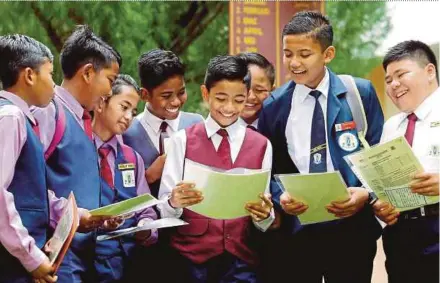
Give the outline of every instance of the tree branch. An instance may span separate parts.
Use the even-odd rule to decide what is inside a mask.
[[[210,12],[208,8],[204,2],[203,5],[199,11],[195,14],[184,30],[187,32],[181,33],[177,35],[171,45],[171,50],[178,55],[184,52],[185,49],[204,32],[207,27],[222,11],[224,7],[224,3],[218,2],[215,7],[214,11]]]
[[[41,9],[38,7],[38,3],[36,2],[31,2],[31,7],[35,15],[40,22],[46,31],[52,43],[59,53],[61,50],[63,45],[63,41],[56,31],[56,29],[51,23],[51,19],[47,19],[43,14]]]

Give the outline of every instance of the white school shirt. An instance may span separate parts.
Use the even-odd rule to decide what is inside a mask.
[[[159,148],[160,126],[164,120],[168,125],[166,129],[167,134],[171,137],[175,133],[178,131],[178,127],[180,122],[181,113],[180,110],[176,119],[172,120],[167,119],[163,120],[156,116],[151,113],[148,108],[146,104],[145,110],[136,117],[146,131],[149,137],[153,143],[157,151],[160,152]]]
[[[420,104],[414,112],[418,119],[416,122],[413,141],[412,145],[412,149],[415,155],[419,160],[426,172],[433,173],[439,172],[440,164],[440,88],[438,88]],[[407,128],[408,122],[407,116],[410,114],[401,112],[390,118],[384,125],[383,131],[381,139],[381,144],[401,136],[404,136]]]
[[[163,200],[169,198],[173,189],[182,179],[184,168],[184,163],[186,147],[186,130],[181,130],[172,137],[170,143],[170,151],[167,156],[162,176],[159,192],[159,198]],[[235,162],[245,137],[246,127],[241,123],[237,121],[224,129],[228,132],[228,138],[230,145],[232,163]],[[209,115],[204,122],[208,138],[210,138],[217,151],[223,137],[216,133],[222,127]],[[179,218],[183,212],[183,208],[172,208],[166,200],[163,204],[158,205],[162,218],[171,217]],[[268,140],[267,145],[262,164],[262,169],[271,169],[272,161],[272,146]],[[259,230],[266,231],[272,223],[275,218],[273,208],[270,217],[262,221],[254,223]],[[269,184],[264,192],[270,193]]]
[[[292,160],[301,174],[309,173],[311,135],[312,121],[316,99],[308,94],[314,90],[304,85],[297,84],[294,89],[291,104],[291,108],[286,127],[285,133],[287,144],[288,152]],[[327,125],[327,105],[330,82],[329,73],[327,69],[326,69],[324,77],[317,87],[316,89],[322,93],[318,99],[322,109],[324,117],[325,125],[327,147],[326,154],[327,172],[331,172],[335,170],[331,158],[330,151],[328,146]]]

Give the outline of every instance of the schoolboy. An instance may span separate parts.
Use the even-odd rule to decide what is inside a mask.
[[[200,192],[194,188],[194,184],[182,182],[185,158],[206,165],[226,170],[239,167],[253,169],[271,169],[271,145],[263,136],[238,122],[240,114],[244,107],[248,91],[249,79],[245,62],[234,56],[217,56],[210,60],[206,73],[205,80],[201,88],[204,101],[209,104],[210,114],[206,120],[177,133],[171,140],[171,148],[166,161],[159,194],[160,199],[170,199],[159,207],[162,217],[180,217],[190,224],[179,228],[171,237],[171,245],[183,255],[186,271],[183,276],[185,282],[256,282],[256,255],[250,243],[249,232],[253,228],[251,221],[264,232],[273,220],[272,205],[269,194],[260,194],[261,200],[247,203],[246,208],[252,216],[229,220],[214,220],[190,211],[184,208],[204,200]]]
[[[280,265],[274,272],[274,282],[322,282],[323,276],[326,282],[370,282],[377,239],[380,235],[381,229],[373,214],[368,202],[369,195],[366,190],[359,188],[360,183],[343,159],[344,156],[361,149],[352,113],[346,99],[347,89],[341,80],[327,66],[335,56],[335,48],[332,44],[333,38],[333,30],[328,18],[317,12],[306,11],[295,14],[283,30],[283,62],[291,77],[291,81],[280,87],[281,95],[274,101],[264,107],[260,115],[259,129],[273,144],[273,174],[330,172],[336,170],[340,172],[349,188],[350,198],[344,202],[333,202],[327,206],[328,211],[342,219],[331,222],[302,226],[296,216],[306,211],[308,207],[280,188],[276,183],[272,181],[271,190],[275,204],[284,212],[282,224],[282,228],[287,235],[286,240],[279,248],[279,256],[273,259]],[[365,136],[370,145],[378,144],[383,123],[383,116],[373,85],[367,80],[355,78],[368,124],[368,130]]]
[[[88,26],[78,26],[65,42],[60,55],[61,65],[64,77],[62,84],[55,87],[55,97],[47,108],[33,108],[33,113],[40,125],[41,137],[45,153],[48,185],[55,190],[57,196],[67,197],[70,192],[74,192],[78,206],[88,209],[94,209],[100,206],[101,187],[98,163],[98,155],[93,140],[90,111],[94,109],[102,97],[111,94],[111,86],[117,75],[122,61],[119,53],[92,32]],[[58,276],[61,282],[95,282],[95,274],[93,264],[96,233],[92,232],[85,234],[76,234],[65,259],[58,270]]]
[[[410,40],[402,42],[390,48],[383,59],[383,66],[386,73],[385,80],[387,94],[401,112],[389,119],[384,126],[381,142],[386,142],[400,136],[405,137],[425,170],[414,176],[411,185],[411,190],[415,193],[425,196],[439,196],[440,140],[439,114],[440,102],[440,93],[437,61],[433,52],[424,42]],[[388,225],[384,228],[383,239],[383,244],[386,257],[386,266],[389,282],[439,282],[439,208],[438,203],[399,213],[391,204],[378,200],[374,205],[376,215]]]

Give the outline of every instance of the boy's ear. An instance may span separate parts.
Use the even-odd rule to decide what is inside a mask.
[[[149,102],[150,93],[149,92],[147,89],[142,87],[143,88],[140,88],[141,99],[146,102]]]
[[[91,63],[89,63],[87,64],[82,66],[79,70],[80,74],[84,81],[88,84],[90,84],[95,74],[95,69]]]
[[[205,85],[201,85],[201,89],[202,97],[204,101],[204,102],[208,103],[209,101],[209,92],[206,86]]]
[[[108,98],[104,97],[101,97],[98,104],[95,108],[94,110],[98,113],[102,113],[106,103],[106,99],[109,99],[109,96]]]
[[[32,68],[28,67],[23,70],[23,75],[24,81],[27,85],[31,86],[35,83],[36,75],[35,71]]]
[[[436,81],[436,69],[434,65],[435,64],[429,63],[425,68],[426,71],[428,76],[429,82]]]
[[[325,64],[329,64],[334,58],[335,56],[336,50],[334,46],[329,46],[324,52],[324,60]]]

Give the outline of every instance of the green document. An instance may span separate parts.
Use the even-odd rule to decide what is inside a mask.
[[[415,155],[404,137],[400,137],[386,143],[375,146],[367,150],[362,151],[346,156],[345,159],[353,171],[365,187],[375,192],[379,199],[389,202],[400,211],[404,211],[431,204],[439,202],[439,196],[429,197],[410,192],[409,184],[412,180],[411,176],[416,173],[423,172],[424,169]]]
[[[298,217],[302,225],[331,221],[339,218],[327,211],[326,206],[330,204],[334,201],[341,201],[349,198],[347,187],[342,177],[338,171],[334,172],[301,174],[287,174],[275,175],[275,178],[284,190],[288,192],[292,197],[308,205],[308,209]]]
[[[184,181],[196,183],[196,189],[203,192],[204,199],[201,203],[188,207],[192,211],[214,219],[232,219],[249,215],[244,205],[249,201],[254,201],[259,200],[258,195],[265,192],[270,180],[270,170],[251,170],[242,168],[238,168],[227,171],[224,171],[202,165],[187,159],[185,160]]]
[[[160,203],[161,202],[149,194],[145,194],[127,200],[116,203],[96,209],[90,211],[91,215],[98,216],[124,216],[142,210]]]

